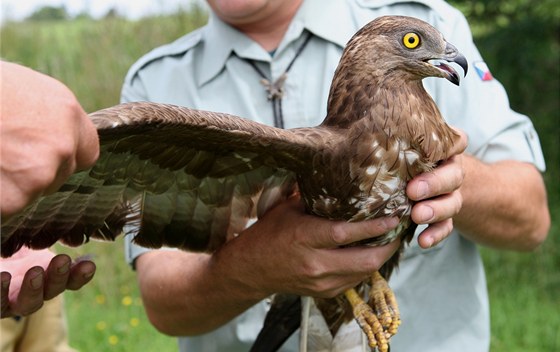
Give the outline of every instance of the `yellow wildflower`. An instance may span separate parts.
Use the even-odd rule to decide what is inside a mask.
[[[100,321],[96,323],[96,329],[101,331],[105,329],[107,326],[106,322],[104,321]]]
[[[110,345],[115,345],[119,342],[119,338],[115,335],[111,335],[108,340]]]
[[[139,319],[134,317],[132,318],[131,318],[129,322],[132,327],[136,327],[138,326],[140,321],[139,320]]]
[[[132,298],[129,296],[124,296],[121,301],[121,302],[123,305],[128,306],[132,304],[133,302]]]

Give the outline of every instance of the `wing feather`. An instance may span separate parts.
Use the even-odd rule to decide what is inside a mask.
[[[41,198],[18,215],[2,223],[2,256],[10,256],[23,245],[38,248],[48,247],[58,240],[69,245],[80,245],[91,238],[113,240],[126,224],[139,244],[151,247],[169,246],[201,251],[212,251],[222,244],[227,237],[240,232],[249,218],[256,215],[256,205],[262,191],[267,199],[260,202],[263,212],[275,203],[280,195],[286,195],[295,183],[294,171],[305,166],[322,145],[313,138],[308,138],[302,129],[282,130],[230,115],[189,109],[170,105],[150,103],[128,103],[90,114],[98,129],[101,147],[100,158],[91,169],[73,174],[58,192]]]

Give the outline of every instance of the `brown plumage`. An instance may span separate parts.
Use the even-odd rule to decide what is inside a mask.
[[[94,113],[90,116],[98,128],[101,145],[101,157],[92,169],[74,174],[57,193],[42,198],[14,217],[2,224],[2,257],[10,256],[23,245],[43,249],[58,241],[75,246],[92,238],[113,240],[126,222],[136,230],[136,243],[151,247],[169,246],[198,251],[213,251],[244,228],[248,219],[262,213],[298,187],[309,213],[332,219],[358,221],[389,215],[402,217],[399,229],[369,241],[370,246],[385,244],[404,234],[406,243],[413,234],[410,218],[411,203],[405,195],[406,184],[416,174],[431,170],[439,161],[448,157],[447,152],[459,136],[444,123],[435,104],[422,86],[421,79],[429,76],[442,77],[458,84],[458,74],[446,64],[431,64],[429,60],[455,61],[466,69],[466,59],[433,28],[418,19],[394,16],[380,18],[363,27],[348,43],[332,83],[327,116],[322,124],[316,127],[282,130],[233,116],[153,103],[128,103]],[[333,300],[319,302],[335,332],[347,307]],[[378,345],[382,351],[386,342],[374,330],[369,336],[371,345]],[[398,254],[381,269],[386,279],[398,261]]]

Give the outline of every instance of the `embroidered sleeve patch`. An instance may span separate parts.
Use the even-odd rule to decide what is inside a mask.
[[[482,81],[489,81],[493,79],[493,77],[486,63],[482,61],[478,61],[473,63],[475,70]]]

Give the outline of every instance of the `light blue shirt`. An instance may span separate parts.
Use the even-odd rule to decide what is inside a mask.
[[[468,152],[487,162],[511,159],[532,163],[544,171],[544,162],[537,134],[528,118],[511,110],[507,96],[501,84],[494,79],[484,81],[475,71],[474,66],[481,67],[482,59],[474,44],[467,22],[461,13],[440,0],[407,1],[305,0],[273,56],[246,36],[213,16],[206,26],[149,53],[132,66],[126,78],[122,92],[122,102],[149,101],[175,104],[200,109],[231,113],[267,124],[273,124],[272,106],[256,71],[245,60],[255,60],[262,71],[275,81],[284,71],[309,31],[313,36],[288,73],[283,101],[284,124],[286,128],[317,125],[324,119],[330,83],[345,43],[362,26],[376,17],[389,14],[414,16],[429,22],[441,31],[449,42],[454,44],[469,60],[470,72],[458,88],[441,79],[425,79],[424,84],[437,103],[443,115],[451,125],[465,131],[469,138]],[[397,295],[403,323],[391,341],[392,351],[455,352],[487,352],[490,344],[489,311],[486,283],[482,262],[475,244],[455,231],[448,239],[431,249],[420,249],[415,238],[407,249],[398,270],[389,283]],[[179,339],[180,351],[247,351],[261,327],[268,305],[263,301],[221,328],[204,335]],[[126,250],[129,262],[147,250],[128,242]],[[285,345],[281,351],[297,351],[297,333]]]

